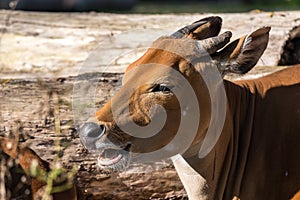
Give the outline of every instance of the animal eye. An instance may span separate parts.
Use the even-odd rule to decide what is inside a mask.
[[[170,88],[163,84],[157,84],[152,90],[152,92],[170,92],[171,91]]]

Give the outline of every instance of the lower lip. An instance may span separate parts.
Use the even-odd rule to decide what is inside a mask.
[[[112,159],[102,159],[98,157],[98,164],[102,166],[109,166],[114,164],[118,162],[123,157],[120,153],[118,156]]]

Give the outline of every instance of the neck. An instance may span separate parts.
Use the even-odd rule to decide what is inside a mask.
[[[244,81],[245,85],[238,85],[232,82],[228,81],[224,81],[224,83],[226,90],[228,102],[228,106],[231,130],[230,132],[225,132],[228,134],[229,144],[228,149],[232,152],[228,156],[230,159],[228,174],[226,177],[227,183],[230,187],[226,186],[226,191],[223,195],[228,199],[228,195],[239,194],[240,190],[241,183],[243,176],[245,168],[250,145],[252,130],[252,126],[254,118],[255,102],[256,97],[253,82],[249,81]]]
[[[223,129],[218,141],[211,152],[207,156],[202,159],[198,159],[198,152],[191,150],[195,152],[193,156],[184,157],[193,168],[207,181],[208,187],[208,193],[211,199],[221,199],[239,190],[239,183],[242,177],[241,169],[243,170],[246,162],[247,152],[247,148],[243,149],[245,151],[237,153],[238,145],[242,145],[249,146],[242,141],[251,141],[246,139],[241,140],[238,133],[244,130],[241,129],[250,129],[249,124],[251,124],[251,119],[247,119],[246,113],[253,110],[254,104],[252,100],[253,96],[248,90],[233,83],[225,80],[224,84],[227,96],[227,108],[226,117]],[[237,169],[237,160],[239,160],[239,166]],[[200,143],[197,148],[193,147],[198,150],[201,145]],[[192,155],[188,153],[185,155]],[[242,137],[248,137],[247,135]],[[229,185],[233,187],[228,187]]]

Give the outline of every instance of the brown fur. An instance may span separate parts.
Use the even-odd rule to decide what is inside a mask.
[[[300,191],[298,193],[297,191],[297,195],[296,193],[295,196],[290,200],[300,200]]]
[[[13,159],[18,160],[19,164],[26,174],[31,180],[31,185],[32,195],[33,199],[40,199],[44,194],[44,190],[47,183],[45,181],[42,177],[37,176],[33,176],[30,171],[32,163],[35,161],[37,162],[37,170],[44,173],[48,173],[51,169],[50,168],[50,164],[46,161],[41,159],[33,150],[28,147],[19,144],[15,139],[11,139],[0,137],[0,146],[3,152],[8,155]],[[65,191],[52,194],[53,200],[68,199],[73,200],[77,199],[76,188],[73,184],[70,189],[65,190]]]
[[[202,41],[189,41],[183,38],[163,37],[154,42],[154,47],[150,48],[142,57],[128,67],[124,77],[124,85],[114,97],[103,108],[98,111],[92,121],[106,126],[105,138],[119,138],[115,145],[131,143],[131,152],[149,152],[161,148],[169,143],[175,135],[180,123],[180,107],[174,95],[162,93],[154,94],[150,92],[157,80],[168,80],[168,70],[158,66],[160,64],[178,71],[187,79],[194,90],[198,99],[201,119],[198,123],[199,127],[195,138],[191,146],[182,156],[207,182],[208,187],[207,194],[208,199],[220,199],[229,200],[234,198],[239,199],[289,199],[300,189],[300,163],[298,158],[300,151],[300,94],[300,66],[293,67],[256,80],[231,82],[224,80],[228,103],[224,126],[218,142],[206,157],[199,159],[198,152],[210,123],[211,113],[211,101],[207,86],[199,72],[205,72],[208,68],[217,66],[222,75],[227,72],[244,73],[250,70],[256,63],[267,46],[270,28],[266,27],[257,30],[228,45],[220,51],[212,53],[212,60],[207,61],[199,59],[198,63],[190,64],[191,59],[201,58],[203,52],[197,52],[197,45],[215,44],[220,38],[212,38]],[[122,124],[126,124],[131,117],[137,125],[146,126],[150,123],[149,116],[149,111],[152,105],[158,104],[164,107],[168,117],[164,127],[158,134],[146,140],[132,137],[119,129],[110,109],[113,101],[120,111],[117,116]],[[144,83],[142,87],[136,88],[129,101],[130,114],[122,114],[128,104],[124,98],[137,83]],[[203,26],[198,29],[207,35],[212,26]],[[151,116],[160,115],[155,111]],[[209,46],[210,50],[215,48]],[[183,95],[185,91],[181,91]]]

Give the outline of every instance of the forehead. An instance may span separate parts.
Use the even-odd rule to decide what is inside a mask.
[[[127,72],[136,67],[142,64],[146,64],[155,63],[161,64],[172,67],[176,63],[182,60],[190,61],[193,59],[198,57],[202,55],[204,51],[200,51],[201,48],[196,40],[189,39],[187,38],[177,39],[170,37],[164,36],[166,37],[161,37],[156,40],[152,44],[144,54],[144,55],[136,61],[129,65],[125,72]]]
[[[123,84],[128,83],[136,85],[146,84],[151,83],[151,84],[160,83],[165,82],[163,83],[171,82],[171,80],[175,80],[176,79],[172,74],[173,71],[179,71],[174,66],[157,63],[144,63],[136,66],[130,70],[126,72],[123,78]]]
[[[143,56],[133,63],[129,65],[127,69],[123,79],[123,84],[129,80],[139,80],[137,79],[147,80],[168,79],[169,71],[174,69],[178,71],[185,71],[186,69],[179,69],[179,63],[191,63],[193,59],[201,57],[205,54],[201,53],[200,49],[199,44],[196,40],[185,38],[176,39],[171,37],[161,37],[152,43],[151,47],[147,50]]]

